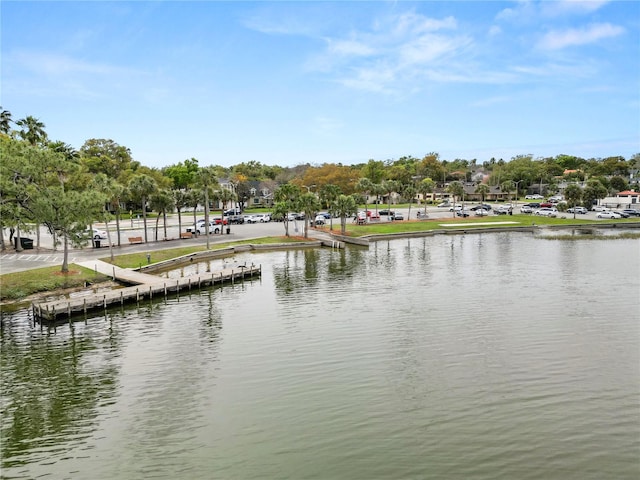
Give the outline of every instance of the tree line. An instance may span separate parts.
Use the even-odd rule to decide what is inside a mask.
[[[291,167],[271,166],[252,160],[228,167],[217,165],[201,165],[198,159],[190,158],[162,168],[147,167],[134,160],[130,149],[110,139],[88,139],[78,150],[63,141],[49,139],[44,122],[32,116],[14,121],[10,112],[0,107],[0,223],[0,244],[6,249],[4,228],[12,228],[19,239],[21,231],[33,230],[39,235],[39,226],[44,226],[54,238],[54,245],[62,245],[65,253],[62,270],[68,271],[67,256],[69,247],[84,244],[91,233],[86,229],[93,224],[116,220],[115,242],[108,238],[109,245],[121,245],[121,223],[127,212],[140,212],[144,225],[144,241],[148,243],[147,214],[149,210],[156,212],[155,240],[159,240],[159,221],[162,217],[165,239],[167,213],[177,212],[180,231],[183,211],[191,211],[195,222],[197,208],[204,207],[205,222],[209,223],[210,207],[236,205],[243,208],[253,189],[271,192],[273,217],[284,220],[285,234],[289,235],[288,212],[304,212],[307,223],[319,209],[326,209],[341,220],[341,229],[344,233],[346,218],[356,213],[358,204],[366,204],[371,196],[384,199],[391,205],[392,195],[411,204],[418,194],[424,197],[438,189],[446,189],[453,197],[460,196],[462,183],[475,181],[484,201],[487,186],[500,186],[505,190],[529,191],[537,187],[552,193],[563,180],[588,185],[581,189],[583,202],[638,185],[630,182],[630,173],[640,169],[640,153],[628,159],[618,156],[585,159],[564,154],[544,159],[522,154],[507,161],[493,159],[480,163],[475,159],[444,160],[436,153],[430,153],[421,158],[406,156],[393,160],[373,160],[353,165],[327,163],[320,165],[302,164]]]

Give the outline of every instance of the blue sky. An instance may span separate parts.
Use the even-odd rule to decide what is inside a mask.
[[[44,122],[51,140],[61,140],[79,149],[88,138],[109,138],[130,148],[135,159],[148,166],[163,167],[195,156],[202,165],[230,165],[253,160],[269,165],[293,166],[302,163],[356,163],[438,152],[442,159],[487,159],[529,154],[538,157],[571,154],[587,158],[622,155],[627,158],[640,151],[640,1],[403,2],[159,2],[33,2],[1,2],[1,103],[17,120],[31,114]]]

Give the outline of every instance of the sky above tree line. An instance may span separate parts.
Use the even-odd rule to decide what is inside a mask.
[[[541,157],[565,154],[594,158],[622,155],[627,158],[640,151],[640,1],[565,1],[327,2],[230,2],[216,1],[152,2],[69,2],[3,1],[1,7],[2,108],[11,111],[14,120],[32,115],[44,122],[50,140],[61,140],[78,148],[89,138],[109,138],[131,149],[134,159],[150,167],[162,167],[194,157],[203,165],[215,164],[228,166],[252,160],[273,165],[337,163],[352,164],[439,152],[441,159],[506,159],[525,154]]]

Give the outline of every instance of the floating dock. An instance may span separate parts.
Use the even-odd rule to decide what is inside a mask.
[[[100,309],[106,309],[110,306],[140,301],[145,298],[152,299],[159,296],[166,296],[170,293],[177,293],[181,291],[227,283],[234,283],[261,274],[261,266],[249,265],[238,265],[218,271],[201,274],[196,274],[176,279],[161,278],[156,276],[114,266],[98,260],[86,262],[78,262],[82,266],[112,277],[115,280],[132,285],[100,293],[92,293],[86,296],[50,301],[32,305],[34,318],[43,321],[53,322],[62,318],[70,318],[75,315],[82,314]]]

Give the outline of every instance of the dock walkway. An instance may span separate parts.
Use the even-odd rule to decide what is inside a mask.
[[[167,295],[171,293],[194,289],[216,284],[231,283],[261,274],[261,266],[252,265],[248,266],[240,265],[218,271],[201,274],[196,274],[176,279],[161,278],[156,276],[114,266],[99,260],[91,260],[84,262],[77,262],[77,264],[112,277],[116,280],[133,286],[116,289],[101,293],[91,293],[85,296],[55,300],[32,305],[34,318],[46,321],[52,321],[66,317],[70,318],[74,315],[98,309],[106,309],[110,306],[132,302],[147,298],[151,299],[155,296]]]

